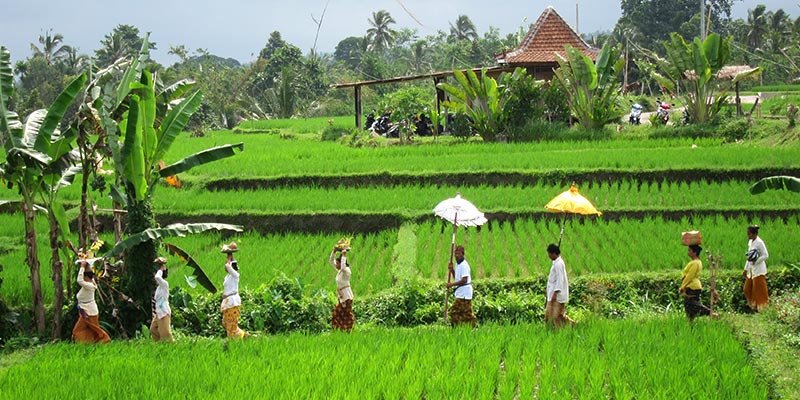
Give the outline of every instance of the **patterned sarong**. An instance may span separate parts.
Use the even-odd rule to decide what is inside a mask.
[[[238,323],[240,315],[240,306],[235,306],[222,310],[222,324],[225,329],[227,333],[227,338],[239,339],[250,336],[248,333],[239,328]]]
[[[478,324],[472,308],[472,300],[456,298],[451,308],[449,309],[448,314],[449,319],[452,326],[456,326],[462,324],[468,324],[474,327]]]
[[[347,301],[337,303],[332,314],[332,328],[345,331],[350,331],[354,324],[354,316],[352,308],[352,299],[345,300]]]
[[[706,316],[710,315],[710,309],[701,303],[700,298],[702,291],[699,289],[694,289],[686,288],[684,296],[684,306],[687,316],[690,320],[694,320],[698,316]]]
[[[744,287],[744,294],[751,309],[755,311],[760,311],[768,306],[769,301],[768,288],[766,282],[766,275],[761,275],[751,279],[746,279]]]
[[[99,325],[99,316],[95,315],[96,316],[79,317],[73,329],[73,338],[76,343],[109,343],[111,340],[109,336]]]

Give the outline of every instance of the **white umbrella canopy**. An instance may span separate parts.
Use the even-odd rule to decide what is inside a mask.
[[[488,221],[485,217],[483,212],[479,211],[475,205],[460,196],[460,192],[457,192],[456,196],[445,200],[439,203],[433,210],[435,215],[453,224],[453,233],[451,243],[450,261],[449,265],[452,265],[455,245],[456,231],[458,226],[479,226],[484,224]],[[443,317],[443,321],[446,322],[449,296],[449,289],[446,293]],[[447,282],[449,283],[452,276],[448,265]]]
[[[456,197],[447,199],[439,203],[433,210],[435,215],[440,217],[457,226],[477,226],[482,225],[487,222],[483,212],[480,212],[475,205],[461,197],[460,193],[456,193]]]

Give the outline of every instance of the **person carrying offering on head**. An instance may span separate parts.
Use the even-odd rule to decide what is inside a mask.
[[[332,328],[336,330],[348,331],[352,330],[354,323],[354,316],[352,306],[354,296],[350,284],[351,271],[350,265],[347,261],[347,255],[350,248],[350,240],[342,238],[334,247],[329,257],[329,263],[334,267],[337,272],[335,280],[337,288],[337,295],[338,301],[332,313]]]
[[[222,324],[226,331],[228,338],[239,339],[251,336],[239,327],[238,323],[240,315],[241,303],[241,298],[238,291],[240,278],[238,262],[232,255],[238,251],[238,246],[234,241],[229,244],[223,245],[221,252],[226,255],[225,269],[227,273],[223,283],[222,301],[221,305],[222,317]]]
[[[77,283],[81,287],[76,296],[78,312],[78,319],[73,329],[73,338],[76,343],[107,343],[111,340],[108,334],[99,325],[99,311],[95,299],[95,292],[97,288],[97,284],[94,279],[95,275],[92,266],[94,262],[102,259],[86,259],[81,253],[80,266],[77,278]]]
[[[169,303],[169,284],[166,280],[168,274],[168,270],[166,266],[167,260],[163,257],[159,257],[152,261],[159,267],[154,276],[157,286],[152,299],[152,319],[150,327],[151,338],[155,341],[164,341],[175,342],[171,330],[171,309]]]

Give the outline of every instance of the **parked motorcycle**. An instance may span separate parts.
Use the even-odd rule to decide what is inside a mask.
[[[656,113],[656,117],[657,115],[656,121],[661,124],[666,125],[669,121],[671,105],[669,103],[661,101],[662,100],[658,99],[656,101],[657,108]]]
[[[367,116],[365,120],[364,127],[365,130],[371,130],[375,122],[375,110],[373,109]]]
[[[393,124],[391,120],[391,116],[392,112],[389,109],[376,119],[371,128],[372,131],[381,136],[399,138],[398,126]]]
[[[642,105],[633,102],[629,118],[629,123],[632,125],[640,125],[641,121],[640,119],[643,109]]]

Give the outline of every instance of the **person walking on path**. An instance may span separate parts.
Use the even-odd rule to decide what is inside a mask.
[[[747,259],[742,274],[745,280],[744,287],[744,294],[751,310],[758,312],[768,306],[769,301],[768,289],[766,281],[767,270],[766,261],[769,256],[767,249],[762,239],[758,236],[760,228],[756,225],[752,225],[747,228],[748,246],[748,250],[746,254]]]
[[[350,249],[349,245],[343,245],[337,244],[331,253],[329,258],[329,262],[337,272],[335,280],[337,288],[337,295],[338,301],[332,313],[332,318],[331,323],[333,329],[350,332],[354,324],[354,315],[352,306],[354,295],[350,285],[351,271],[350,266],[347,261],[347,254]],[[338,255],[335,253],[339,251]]]
[[[97,288],[91,263],[85,259],[81,259],[77,279],[77,283],[81,287],[76,296],[78,312],[78,319],[73,329],[73,338],[76,343],[109,343],[111,340],[108,334],[99,325],[99,311],[95,299],[95,292]]]
[[[154,276],[157,285],[152,301],[152,307],[153,311],[150,329],[150,334],[154,341],[164,341],[175,342],[171,329],[171,309],[169,303],[169,284],[166,280],[168,274],[168,270],[166,266],[167,260],[163,257],[158,257],[153,262],[159,267]]]
[[[223,246],[221,252],[227,255],[225,266],[227,274],[224,279],[223,286],[221,309],[222,313],[222,324],[226,331],[228,338],[237,339],[245,338],[250,336],[250,334],[241,329],[238,324],[241,306],[241,298],[238,291],[240,276],[238,264],[237,260],[233,258],[233,253],[238,251],[238,247],[235,242]]]
[[[451,325],[455,326],[463,324],[468,324],[474,327],[478,324],[472,308],[473,289],[471,278],[471,272],[469,264],[465,258],[465,251],[464,247],[459,245],[454,249],[454,255],[457,263],[454,271],[452,261],[448,266],[449,273],[454,276],[454,281],[446,284],[447,288],[455,287],[454,295],[455,300],[448,313]]]
[[[556,328],[560,328],[566,324],[574,325],[575,321],[570,318],[566,313],[565,309],[569,299],[569,284],[566,272],[565,264],[560,255],[560,249],[558,245],[554,244],[550,244],[547,248],[548,256],[552,261],[547,283],[546,290],[545,324],[551,324]]]
[[[680,286],[678,294],[683,297],[685,311],[690,321],[694,320],[698,315],[703,315],[707,316],[711,314],[710,309],[701,303],[700,298],[702,290],[702,285],[699,278],[702,270],[702,263],[699,258],[702,248],[698,245],[688,245],[687,254],[691,260],[684,268]]]

